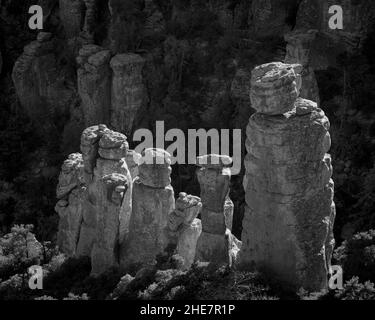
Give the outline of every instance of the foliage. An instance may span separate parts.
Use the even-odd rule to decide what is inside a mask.
[[[34,226],[30,225],[23,225],[17,226],[17,225],[12,228],[11,233],[5,235],[4,237],[0,238],[0,279],[6,279],[15,274],[21,273],[25,274],[30,266],[37,264],[41,257],[41,247],[31,232]]]
[[[369,231],[355,234],[351,239],[345,241],[335,250],[334,257],[336,259],[337,263],[341,265],[344,271],[344,275],[347,280],[355,276],[357,276],[360,281],[369,281],[375,282],[375,230],[371,230]]]
[[[334,297],[341,300],[375,300],[375,287],[373,282],[367,281],[364,283],[360,283],[358,277],[354,277],[346,282],[343,290],[339,290]]]

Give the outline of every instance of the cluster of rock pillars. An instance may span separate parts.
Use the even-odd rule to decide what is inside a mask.
[[[171,182],[171,156],[163,149],[145,149],[141,155],[130,149],[125,135],[111,130],[102,124],[89,127],[83,131],[81,138],[81,153],[72,153],[63,164],[57,189],[58,202],[55,208],[60,217],[58,239],[61,250],[69,256],[91,256],[92,275],[98,275],[115,266],[125,268],[134,263],[145,265],[152,264],[157,254],[162,253],[168,245],[174,245],[176,253],[184,259],[183,268],[188,269],[196,261],[218,263],[249,270],[255,269],[267,272],[294,288],[318,291],[327,287],[330,263],[334,242],[332,230],[335,216],[331,159],[327,153],[330,147],[329,120],[315,102],[299,97],[302,84],[303,67],[299,64],[288,64],[273,62],[256,67],[252,72],[250,96],[252,106],[257,112],[251,116],[247,128],[244,187],[246,206],[241,242],[231,232],[233,213],[233,204],[229,197],[231,173],[229,167],[232,161],[229,156],[213,154],[197,157],[197,176],[201,192],[201,197],[180,193],[176,200]]]

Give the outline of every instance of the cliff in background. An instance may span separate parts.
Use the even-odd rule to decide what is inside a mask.
[[[156,120],[165,120],[165,130],[177,126],[184,131],[190,128],[243,128],[243,145],[247,121],[254,110],[249,107],[250,72],[254,66],[271,61],[283,61],[302,64],[304,69],[301,97],[317,100],[332,122],[333,157],[338,221],[335,234],[346,236],[358,230],[375,224],[366,195],[372,193],[374,128],[371,124],[374,120],[372,92],[373,74],[375,63],[371,55],[374,50],[373,40],[374,6],[372,1],[334,1],[344,8],[344,31],[330,30],[328,26],[328,8],[332,1],[223,0],[209,1],[106,0],[40,1],[45,13],[45,31],[39,34],[28,30],[26,12],[30,3],[8,0],[1,3],[1,36],[0,50],[3,62],[1,82],[2,91],[0,103],[4,106],[5,122],[0,128],[4,142],[0,171],[3,213],[0,218],[4,232],[13,223],[26,222],[35,223],[37,233],[43,233],[41,226],[46,223],[51,226],[44,236],[50,239],[56,232],[56,216],[53,211],[55,186],[60,165],[69,153],[78,151],[82,129],[97,123],[105,123],[112,129],[126,134],[131,142],[132,131],[141,127],[154,129]],[[182,190],[197,196],[200,187],[194,177],[194,167],[177,165],[173,167],[172,184],[177,195]],[[240,236],[244,202],[244,192],[242,186],[242,174],[232,178],[231,195],[235,209],[233,227],[234,234]]]

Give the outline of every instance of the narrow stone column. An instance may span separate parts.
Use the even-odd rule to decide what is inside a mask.
[[[232,234],[229,228],[231,227],[230,214],[225,215],[225,202],[229,193],[230,179],[231,175],[229,167],[233,159],[227,156],[211,155],[197,157],[197,163],[200,167],[197,171],[197,177],[201,188],[202,210],[201,214],[202,226],[202,232],[198,240],[195,259],[200,261],[218,263],[223,263],[231,265],[236,256],[240,243]]]
[[[84,179],[87,186],[87,192],[86,199],[84,203],[83,220],[77,251],[77,255],[92,255],[92,248],[99,245],[99,249],[95,249],[95,256],[104,249],[100,247],[103,240],[103,233],[110,232],[104,228],[102,223],[111,225],[111,233],[116,236],[116,249],[122,240],[129,227],[128,225],[131,213],[131,203],[132,179],[125,160],[128,149],[128,143],[125,135],[108,129],[105,125],[91,126],[84,131],[81,138],[81,151],[83,156],[84,170]],[[126,185],[126,192],[122,192],[124,197],[119,205],[107,199],[103,194],[108,194],[108,187],[114,184],[117,186]],[[100,267],[95,267],[92,272],[97,273],[101,271]],[[107,217],[107,215],[116,216],[115,218]],[[101,257],[96,256],[95,259],[100,260]],[[106,247],[107,252],[115,248],[110,249]],[[111,244],[115,240],[108,240]],[[116,226],[113,221],[118,221]]]
[[[118,173],[113,173],[102,177],[98,184],[99,189],[97,218],[96,225],[96,235],[91,255],[92,275],[99,275],[112,267],[116,267],[119,266],[119,235],[120,223],[119,214],[123,199],[128,190],[128,186],[131,181],[128,181],[126,176]]]
[[[311,58],[310,51],[318,31],[317,30],[299,31],[294,31],[287,33],[284,37],[287,43],[286,52],[285,63],[290,64],[298,64],[302,65],[301,78],[302,76],[302,84],[299,97],[314,101],[319,105],[320,100],[319,97],[319,91],[313,67],[311,65]]]
[[[302,287],[307,290],[318,291],[327,287],[327,274],[334,242],[332,232],[335,210],[333,199],[333,188],[331,158],[326,152],[330,149],[329,121],[322,110],[318,108],[316,103],[298,97],[300,85],[298,66],[275,62],[256,67],[252,73],[251,103],[258,112],[251,116],[247,129],[246,149],[248,153],[245,158],[246,173],[243,182],[246,204],[242,236],[243,245],[240,255],[241,265],[264,271],[271,274],[292,288],[297,290]]]
[[[71,39],[71,38],[79,36],[84,16],[84,4],[82,0],[59,0],[59,12],[61,23],[63,24],[65,32],[67,39]]]
[[[111,125],[118,131],[124,132],[128,135],[131,134],[133,127],[133,123],[144,100],[145,90],[142,80],[142,71],[145,61],[142,57],[136,54],[131,53],[127,54],[120,54],[113,57],[110,64],[113,71],[111,105]]]
[[[109,64],[111,57],[110,51],[95,45],[85,45],[80,49],[78,58],[77,59],[79,66],[77,73],[78,92],[82,102],[82,107],[84,118],[84,123],[86,127],[94,125],[98,123],[108,123],[110,116],[111,83],[111,70]]]
[[[201,198],[184,193],[180,193],[179,197],[176,201],[175,210],[171,212],[169,216],[167,232],[171,243],[176,245],[176,253],[184,259],[184,268],[188,270],[193,263],[195,258],[197,241],[202,231],[201,220],[196,218],[201,211],[202,205]]]
[[[86,189],[83,182],[83,164],[82,155],[78,153],[75,153],[70,155],[63,163],[56,192],[57,199],[59,199],[55,207],[55,209],[59,216],[59,222],[57,238],[57,243],[60,250],[68,256],[74,256],[76,253],[76,248],[78,243],[82,219],[84,192],[85,194]]]
[[[153,262],[157,254],[162,253],[168,244],[168,238],[165,230],[167,227],[169,214],[173,211],[175,207],[174,194],[170,179],[171,169],[170,165],[171,163],[170,155],[165,151],[161,149],[154,149],[150,148],[145,150],[142,154],[141,163],[138,168],[139,172],[138,177],[135,178],[133,186],[132,203],[132,214],[130,219],[128,235],[121,246],[121,266],[125,267],[135,263],[140,263],[145,265]]]

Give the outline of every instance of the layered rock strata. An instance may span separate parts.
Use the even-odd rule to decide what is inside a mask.
[[[270,273],[296,290],[302,287],[307,290],[318,291],[327,287],[327,276],[330,265],[330,258],[334,244],[332,230],[335,214],[333,198],[333,188],[331,158],[327,152],[330,148],[329,121],[322,110],[318,108],[316,103],[298,97],[300,82],[296,66],[280,63],[269,63],[255,68],[252,73],[251,103],[258,112],[251,116],[247,129],[245,166],[246,172],[243,182],[246,204],[242,235],[243,244],[240,256],[241,264],[250,268],[256,268]]]
[[[174,192],[171,183],[170,175],[171,173],[171,156],[165,151],[161,149],[154,149],[150,148],[145,150],[142,154],[141,163],[138,168],[139,174],[134,180],[132,198],[132,213],[129,224],[129,232],[121,247],[121,266],[127,266],[136,263],[146,264],[153,263],[157,254],[163,253],[168,244],[168,237],[165,231],[168,223],[168,217],[175,207]]]
[[[202,156],[197,158],[197,163],[200,167],[197,171],[197,176],[201,191],[202,207],[201,215],[202,225],[202,232],[198,240],[195,259],[204,262],[211,262],[221,264],[223,263],[231,266],[236,259],[237,254],[241,244],[232,234],[230,230],[232,223],[231,221],[230,206],[228,201],[225,209],[225,203],[228,198],[231,174],[229,167],[232,161],[231,158],[227,156],[212,155]]]

